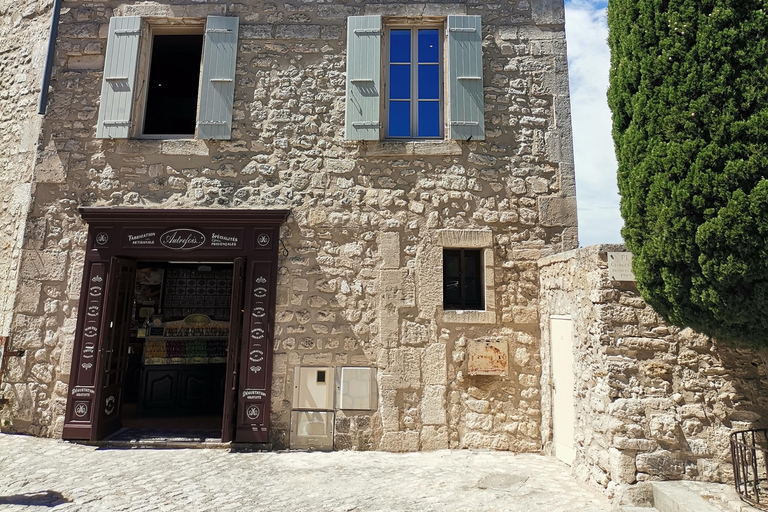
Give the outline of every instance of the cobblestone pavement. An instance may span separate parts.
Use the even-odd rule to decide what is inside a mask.
[[[536,455],[464,450],[400,454],[377,452],[276,452],[234,453],[224,449],[106,449],[67,443],[59,440],[0,434],[0,510],[165,511],[404,511],[607,512],[613,510],[605,496],[573,479],[567,466],[554,459]]]

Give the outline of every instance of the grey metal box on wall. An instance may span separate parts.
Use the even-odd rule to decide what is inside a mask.
[[[293,409],[310,410],[333,410],[334,402],[333,404],[335,387],[334,382],[335,373],[333,367],[294,367],[294,378]]]
[[[290,448],[329,450],[333,450],[333,431],[334,413],[331,411],[297,411],[295,410],[291,412],[291,429]]]
[[[375,368],[367,367],[336,367],[336,409],[341,410],[377,410],[377,394],[376,373]]]

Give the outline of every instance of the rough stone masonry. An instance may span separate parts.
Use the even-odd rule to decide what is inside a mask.
[[[0,282],[0,334],[7,335],[10,327],[18,278],[24,228],[31,201],[32,176],[35,156],[42,119],[37,114],[37,104],[39,88],[46,48],[46,35],[49,22],[49,6],[44,2],[29,1],[21,2],[2,0],[0,4],[0,81],[3,85],[0,91],[0,214],[0,274],[3,278]]]
[[[153,208],[286,208],[292,211],[281,235],[289,254],[280,260],[272,390],[272,440],[275,447],[288,446],[293,368],[298,365],[369,366],[377,367],[379,408],[376,412],[336,416],[335,447],[403,451],[469,447],[538,452],[541,448],[541,374],[538,258],[576,247],[576,219],[563,6],[562,0],[387,2],[367,0],[215,2],[92,2],[64,0],[47,115],[39,119],[33,112],[50,5],[5,3],[2,22],[4,53],[0,54],[3,116],[4,244],[0,265],[13,278],[3,283],[3,332],[25,356],[9,359],[1,393],[11,401],[0,413],[4,430],[58,437],[62,429],[87,230],[76,209],[81,206]],[[424,16],[439,20],[452,13],[481,15],[486,141],[411,141],[349,142],[344,139],[346,17],[377,14],[418,22]],[[232,140],[161,139],[95,139],[109,18],[136,14],[157,25],[200,24],[208,15],[239,16]],[[463,315],[442,311],[442,246],[458,243],[483,250],[487,310]],[[504,376],[470,376],[467,370],[467,344],[479,339],[499,340],[509,348],[509,373]]]

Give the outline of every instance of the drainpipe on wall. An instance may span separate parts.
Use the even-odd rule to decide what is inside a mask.
[[[47,106],[49,85],[51,76],[55,50],[61,6],[62,0],[54,0],[50,32],[48,42],[48,49],[40,95],[38,113],[45,114]]]

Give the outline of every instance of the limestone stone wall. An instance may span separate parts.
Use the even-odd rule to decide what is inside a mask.
[[[541,298],[543,419],[542,440],[546,445],[552,441],[549,321],[550,315],[571,315],[573,327],[576,419],[575,441],[577,453],[573,468],[575,475],[604,487],[609,495],[624,503],[649,503],[651,480],[686,479],[721,482],[732,481],[729,434],[734,431],[765,426],[768,415],[768,370],[758,354],[748,349],[731,348],[692,331],[665,324],[641,298],[633,282],[612,282],[608,276],[607,251],[624,252],[624,246],[603,245],[576,250],[540,259]]]
[[[6,376],[18,393],[2,414],[16,430],[51,436],[61,435],[86,233],[77,206],[116,206],[144,208],[288,208],[292,212],[280,235],[289,254],[280,258],[273,384],[272,442],[278,448],[289,444],[293,368],[298,365],[369,366],[377,367],[379,409],[371,414],[336,415],[336,448],[399,450],[476,447],[531,451],[540,450],[539,257],[576,247],[576,213],[562,1],[433,2],[319,1],[306,0],[230,3],[180,2],[91,3],[70,1],[62,17],[50,109],[43,126],[38,178],[23,262],[27,300],[15,313],[12,337],[29,350],[27,358],[12,363]],[[357,142],[344,141],[346,17],[365,14],[420,17],[471,14],[482,15],[486,141]],[[232,141],[94,139],[109,17],[131,14],[174,22],[215,14],[240,16]],[[442,247],[456,242],[484,250],[487,312],[442,312]],[[509,348],[510,364],[507,376],[472,377],[467,373],[467,344],[479,339],[503,340]]]
[[[19,262],[26,218],[30,206],[34,156],[40,132],[41,117],[37,113],[37,105],[49,27],[51,2],[0,0],[0,93],[0,276],[0,335],[9,335],[10,326],[18,282]]]

